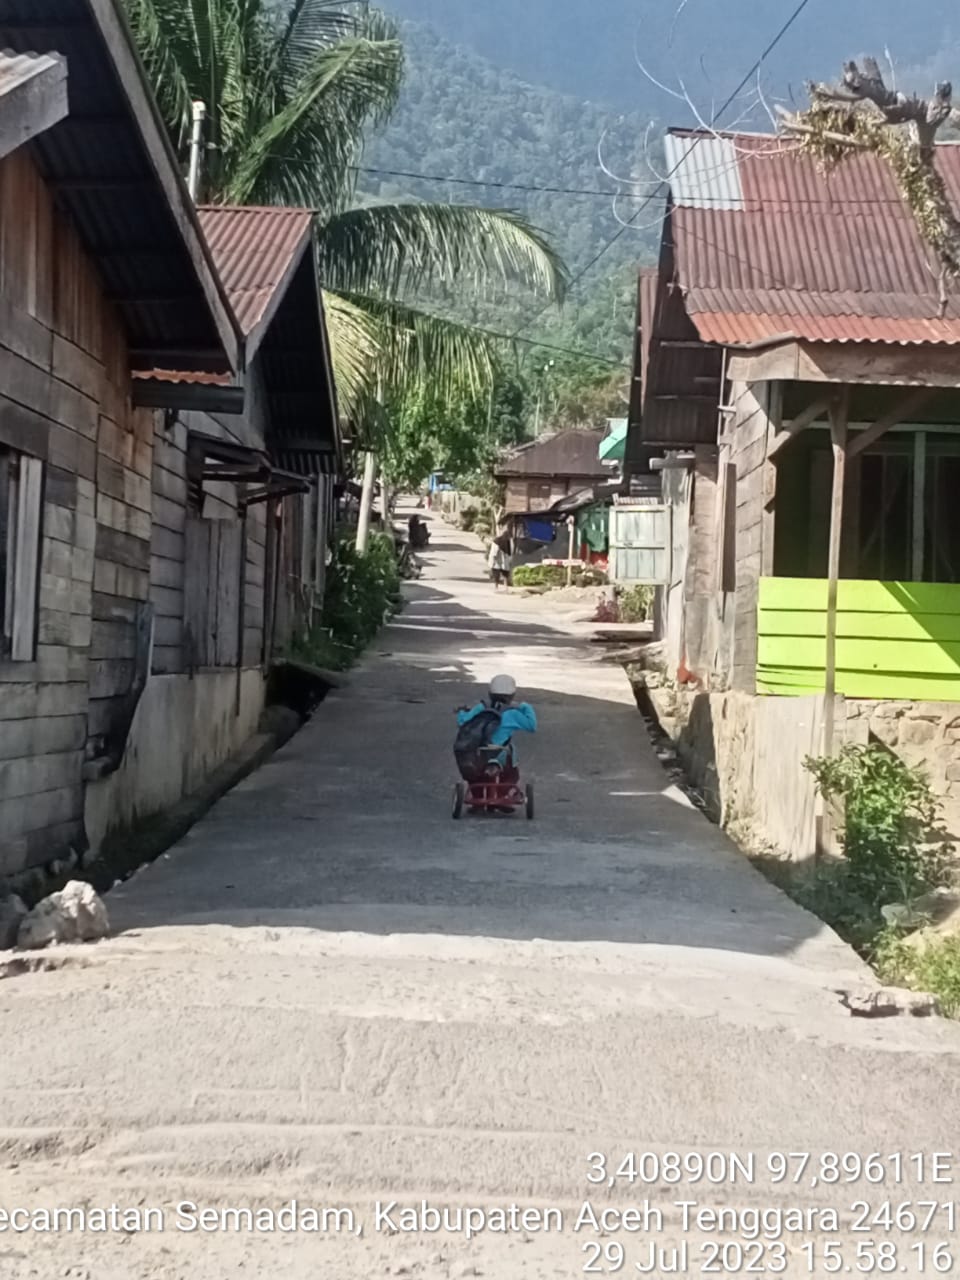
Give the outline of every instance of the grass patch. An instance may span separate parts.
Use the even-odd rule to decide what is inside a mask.
[[[567,586],[567,571],[565,567],[553,565],[534,565],[520,565],[512,571],[511,579],[512,585],[523,588],[534,588],[555,589]],[[574,569],[570,584],[577,587],[585,587],[605,585],[607,580],[606,575],[603,571],[586,565],[583,569]]]

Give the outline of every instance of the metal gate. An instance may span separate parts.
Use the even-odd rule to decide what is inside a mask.
[[[670,582],[672,542],[672,506],[668,504],[639,505],[613,506],[610,511],[610,578],[614,583],[664,585]]]

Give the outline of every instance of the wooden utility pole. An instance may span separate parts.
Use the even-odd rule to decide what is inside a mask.
[[[843,501],[846,465],[849,389],[844,386],[832,403],[830,409],[831,438],[833,453],[833,476],[829,541],[825,660],[825,679],[822,753],[825,757],[833,755],[836,687],[836,652],[838,587],[842,532]]]

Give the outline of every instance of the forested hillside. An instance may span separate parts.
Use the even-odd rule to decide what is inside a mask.
[[[637,114],[624,117],[591,103],[530,84],[447,42],[428,29],[408,22],[402,30],[409,65],[400,107],[385,134],[368,146],[363,162],[367,168],[486,182],[483,186],[363,173],[360,188],[372,198],[417,197],[521,210],[551,238],[575,275],[621,230],[612,206],[617,186],[600,169],[597,151],[605,132],[604,160],[615,172],[637,178],[637,191],[647,193],[656,183],[643,161],[647,121]],[[658,199],[636,221],[643,230],[626,230],[574,292],[563,317],[545,316],[535,324],[535,333],[617,358],[626,356],[635,305],[636,266],[652,254],[659,235],[654,225],[662,203]],[[538,309],[527,300],[463,306],[453,294],[445,300],[457,312],[501,330],[521,329],[530,337],[528,322]],[[640,203],[621,196],[616,210],[624,221],[637,212]],[[514,189],[515,185],[569,190],[527,191]]]
[[[795,10],[796,0],[648,0],[417,0],[392,0],[391,10],[405,18],[430,23],[438,32],[527,80],[627,110],[663,114],[672,103],[640,74],[635,61],[634,46],[656,76],[675,85],[681,75],[706,110],[730,91]],[[766,77],[772,92],[800,91],[806,79],[836,76],[843,60],[870,51],[881,57],[888,49],[900,68],[922,65],[960,37],[960,19],[955,0],[927,0],[918,10],[897,0],[812,0],[770,57]],[[956,85],[960,78],[956,64],[947,73]]]

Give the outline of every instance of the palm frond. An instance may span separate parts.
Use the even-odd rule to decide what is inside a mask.
[[[279,75],[286,87],[294,86],[309,67],[317,49],[331,46],[341,39],[353,38],[365,35],[363,15],[347,5],[344,0],[294,0],[287,12],[279,15],[275,47],[275,60],[270,72]]]
[[[359,295],[347,295],[349,301],[377,324],[380,337],[376,366],[368,376],[371,383],[387,394],[410,394],[429,390],[438,400],[459,399],[465,389],[480,394],[488,389],[496,371],[498,342],[470,326],[459,324],[403,304]]]
[[[329,209],[339,207],[365,124],[390,111],[402,77],[403,56],[400,42],[350,38],[316,50],[308,70],[303,73],[296,91],[274,112],[268,114],[230,167],[230,175],[222,190],[222,199],[234,203],[294,203]]]
[[[559,302],[563,298],[567,281],[566,267],[545,236],[519,214],[469,206],[409,203],[379,205],[349,210],[329,218],[319,232],[321,276],[337,289],[394,296],[427,283],[468,284],[517,281]]]
[[[140,56],[156,93],[162,114],[176,141],[189,133],[192,98],[188,76],[184,66],[184,47],[189,41],[189,16],[182,5],[172,5],[163,0],[124,0],[124,5]]]
[[[381,354],[383,331],[379,320],[359,303],[340,294],[324,291],[323,299],[333,367],[341,413],[345,418],[356,420],[364,417],[370,400],[375,397],[377,364]]]

